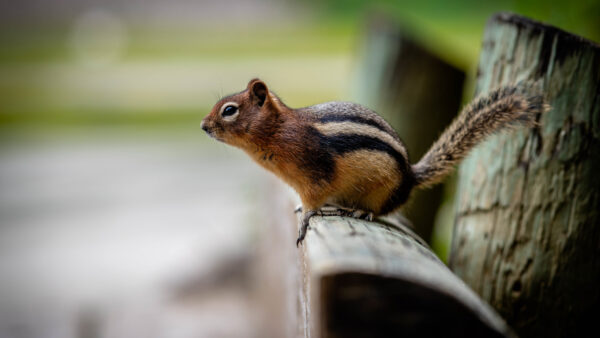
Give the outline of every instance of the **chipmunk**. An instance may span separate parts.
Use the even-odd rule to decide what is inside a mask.
[[[329,102],[297,109],[287,107],[260,79],[252,79],[243,92],[228,96],[218,101],[201,123],[201,127],[210,136],[225,143],[242,149],[255,161],[290,185],[299,194],[302,204],[302,216],[296,246],[303,241],[311,218],[327,205],[337,207],[330,215],[352,216],[372,220],[374,216],[387,214],[397,209],[406,202],[413,188],[427,187],[441,181],[468,152],[490,134],[519,125],[534,126],[537,115],[548,109],[541,94],[528,92],[528,86],[512,85],[502,87],[476,99],[466,106],[419,162],[410,164],[408,153],[402,141],[390,125],[375,112],[358,104],[343,102]]]

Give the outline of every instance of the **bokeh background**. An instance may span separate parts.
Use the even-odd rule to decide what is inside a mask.
[[[487,18],[496,11],[511,11],[538,19],[595,41],[600,40],[600,5],[598,1],[447,1],[237,0],[129,0],[1,0],[0,5],[0,337],[267,337],[273,334],[261,318],[253,267],[261,220],[269,214],[268,206],[260,201],[272,178],[238,151],[207,138],[198,125],[217,98],[244,89],[249,78],[260,77],[293,108],[333,100],[361,101],[361,54],[368,17],[380,12],[405,26],[423,46],[467,74],[464,101],[470,100],[481,38]],[[446,256],[450,235],[447,212],[431,240],[441,257]]]

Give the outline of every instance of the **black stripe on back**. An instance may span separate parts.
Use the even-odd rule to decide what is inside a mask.
[[[406,160],[404,156],[393,147],[387,143],[377,138],[369,136],[357,134],[324,135],[319,133],[320,137],[320,142],[323,149],[327,149],[336,154],[342,155],[346,153],[363,149],[380,151],[386,153],[396,160],[398,167],[403,171],[406,166]]]
[[[344,135],[345,134],[328,136],[322,134],[315,129],[311,132],[320,138],[320,149],[327,149],[335,155],[342,155],[349,152],[365,149],[384,152],[396,160],[398,167],[402,174],[402,180],[400,184],[391,194],[388,200],[382,208],[381,213],[385,214],[390,212],[397,208],[406,202],[415,183],[414,176],[409,166],[405,157],[390,145],[383,141],[377,138],[358,134]]]
[[[358,134],[344,135],[345,134],[328,136],[323,134],[313,127],[309,127],[307,131],[309,139],[317,139],[316,148],[307,149],[307,153],[300,156],[302,168],[308,172],[313,181],[318,184],[320,181],[331,182],[334,176],[335,166],[335,155],[341,156],[347,153],[364,149],[384,152],[394,158],[402,175],[402,180],[399,186],[394,189],[384,206],[382,207],[381,214],[389,213],[406,202],[415,183],[414,175],[407,162],[404,156],[390,145],[383,141],[377,138]]]
[[[347,115],[341,115],[329,114],[331,115],[324,116],[318,119],[321,123],[334,122],[346,122],[346,121],[373,126],[382,131],[386,133],[390,134],[389,128],[388,128],[377,121],[365,118],[359,116]],[[391,134],[392,137],[396,138],[396,135]]]
[[[326,183],[331,182],[334,176],[335,166],[334,154],[331,153],[327,148],[323,148],[323,145],[320,139],[324,136],[313,127],[309,127],[305,130],[306,134],[299,136],[298,139],[290,140],[290,142],[301,142],[304,146],[302,147],[303,151],[296,159],[301,170],[307,174],[315,184],[321,184],[324,180]]]

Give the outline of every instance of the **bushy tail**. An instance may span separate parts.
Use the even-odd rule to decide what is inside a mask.
[[[430,186],[440,181],[451,172],[454,166],[468,154],[470,150],[488,136],[499,131],[516,127],[520,125],[531,126],[536,125],[536,116],[540,113],[547,111],[549,107],[535,84],[520,84],[502,87],[477,98],[462,110],[462,111],[418,163],[412,166],[416,181],[416,186]]]

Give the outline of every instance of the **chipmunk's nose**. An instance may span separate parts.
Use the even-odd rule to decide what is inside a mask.
[[[206,121],[202,120],[200,126],[205,132],[208,132],[208,127],[205,122]]]

